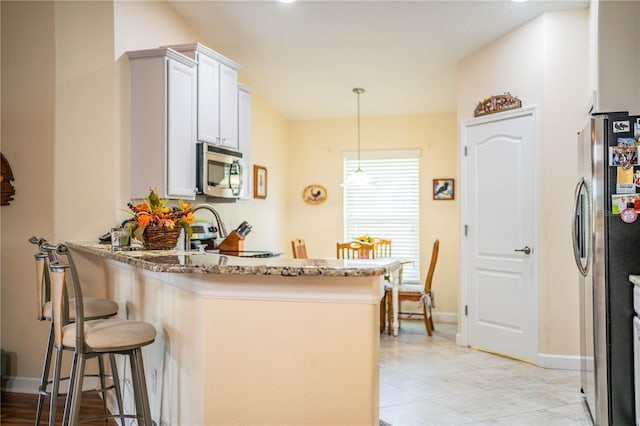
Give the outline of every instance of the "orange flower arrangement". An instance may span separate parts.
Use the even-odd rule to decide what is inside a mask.
[[[133,217],[126,223],[126,230],[128,235],[141,241],[144,241],[144,232],[147,227],[167,228],[172,230],[177,226],[182,227],[189,238],[192,234],[191,225],[195,220],[192,210],[192,206],[188,203],[180,199],[178,202],[178,207],[166,207],[167,200],[159,197],[157,190],[151,190],[149,196],[144,199],[142,203],[135,205],[128,202],[128,206]]]

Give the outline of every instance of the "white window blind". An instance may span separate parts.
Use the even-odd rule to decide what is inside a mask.
[[[403,267],[403,283],[420,283],[419,206],[419,150],[409,151],[389,151],[361,152],[360,167],[377,183],[372,186],[344,186],[344,242],[365,234],[379,238],[392,240],[392,257],[414,262]],[[344,181],[358,168],[357,153],[344,153]]]

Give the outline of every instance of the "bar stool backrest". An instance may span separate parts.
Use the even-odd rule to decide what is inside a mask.
[[[74,294],[76,338],[76,349],[80,352],[85,352],[84,337],[84,312],[82,292],[76,266],[71,255],[69,248],[64,244],[57,244],[55,251],[58,259],[50,264],[50,271],[51,277],[54,331],[55,341],[57,345],[62,346],[62,328],[69,323],[68,308],[69,299],[66,295],[65,289],[67,284],[67,280],[70,280],[70,284]],[[66,258],[66,263],[61,262],[63,258]]]
[[[46,303],[50,301],[50,289],[51,289],[49,272],[48,267],[50,262],[55,259],[55,247],[50,245],[46,239],[34,236],[29,239],[30,244],[31,243],[38,246],[38,250],[36,254],[34,254],[35,261],[36,285],[36,294],[37,306],[36,304],[37,314],[36,318],[40,321],[46,320],[44,311]]]

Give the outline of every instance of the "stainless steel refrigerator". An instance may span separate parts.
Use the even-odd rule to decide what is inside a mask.
[[[585,407],[595,425],[634,425],[633,342],[633,292],[627,276],[640,273],[640,217],[636,216],[640,208],[640,202],[634,203],[640,196],[640,170],[635,143],[640,140],[640,118],[621,113],[606,113],[592,116],[587,125],[578,135],[578,151],[580,176],[575,193],[573,228],[574,253],[580,274],[581,372],[581,390]],[[634,180],[629,184],[630,174]]]

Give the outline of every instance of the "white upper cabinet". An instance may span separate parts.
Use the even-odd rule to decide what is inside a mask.
[[[219,142],[220,114],[220,106],[219,97],[215,95],[219,91],[220,71],[220,63],[203,54],[199,59],[198,64],[198,95],[198,126],[198,141],[217,144]]]
[[[243,178],[243,192],[240,199],[249,199],[253,198],[253,169],[251,161],[251,95],[252,91],[247,85],[239,84],[238,87],[238,133],[239,149],[243,154],[244,165]]]
[[[197,78],[195,61],[169,48],[161,48],[127,52],[130,62],[131,100],[131,177],[131,198],[142,198],[148,195],[150,188],[157,188],[162,197],[172,198],[195,199],[196,98]]]
[[[198,80],[197,97],[197,135],[198,141],[220,145],[239,150],[238,133],[238,74],[239,64],[199,43],[170,46],[171,48],[180,52],[197,61],[198,65],[197,76]]]

